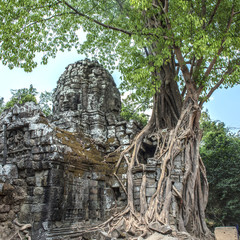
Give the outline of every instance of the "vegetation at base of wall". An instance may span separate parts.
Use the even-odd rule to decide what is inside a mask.
[[[240,135],[231,133],[229,129],[225,127],[224,123],[219,121],[212,121],[207,113],[203,113],[202,116],[201,126],[203,130],[203,136],[200,151],[201,156],[205,164],[207,170],[209,185],[209,199],[206,213],[208,220],[210,227],[235,225],[240,223],[240,167]]]
[[[4,102],[4,98],[0,98],[0,115],[4,110],[9,109],[15,105],[15,104],[19,104],[21,105],[27,102],[33,102],[36,104],[40,104],[39,105],[43,113],[47,116],[51,114],[52,112],[51,108],[52,102],[51,97],[52,99],[52,93],[46,91],[40,94],[40,98],[39,103],[37,101],[36,96],[38,93],[36,89],[37,88],[34,88],[32,84],[31,84],[29,88],[26,88],[11,90],[12,97],[10,99],[5,105]]]

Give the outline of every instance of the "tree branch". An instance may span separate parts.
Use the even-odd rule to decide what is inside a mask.
[[[179,65],[183,74],[184,78],[186,82],[190,82],[190,75],[189,70],[186,65],[184,58],[182,54],[181,49],[174,44],[174,51],[176,55]]]
[[[120,10],[123,11],[124,9],[121,1],[119,0],[115,0],[119,6]]]
[[[219,1],[217,2],[211,15],[208,23],[207,24],[208,27],[212,22],[215,15],[220,4],[221,0],[217,0]]]
[[[224,43],[226,39],[226,35],[222,40],[221,45],[216,55],[211,62],[209,66],[204,75],[206,77],[208,77],[211,71],[217,60],[217,59],[223,50],[223,43]],[[229,19],[225,33],[227,33],[230,28],[232,21],[234,13],[234,4],[232,7],[231,14],[229,18]]]
[[[225,73],[221,79],[212,87],[206,97],[204,97],[203,101],[202,99],[199,105],[201,108],[203,104],[203,103],[207,101],[211,96],[215,90],[219,88],[222,83],[224,82],[226,74],[227,75],[228,75],[232,74],[235,70],[234,71],[232,67],[231,69],[226,72]]]
[[[183,98],[186,92],[186,85],[185,85],[182,91],[181,96],[183,100]]]
[[[238,14],[240,14],[240,11],[236,12],[234,12],[233,16],[234,14],[234,16]]]
[[[195,56],[194,54],[191,64],[190,73],[191,78],[192,77],[193,71],[193,69],[195,65],[195,59],[196,61]]]
[[[38,21],[35,21],[25,26],[19,31],[16,33],[19,33],[23,31],[25,29],[35,24],[46,21],[51,20],[53,18],[61,16],[68,14],[73,14],[70,12],[66,13],[64,13],[53,15],[47,18],[42,19]]]
[[[119,28],[105,24],[95,19],[93,19],[89,16],[80,12],[75,8],[71,5],[65,1],[63,0],[62,3],[64,4],[69,8],[73,10],[76,14],[89,20],[105,28],[121,32],[130,36],[134,35],[132,34],[134,33],[120,28]]]

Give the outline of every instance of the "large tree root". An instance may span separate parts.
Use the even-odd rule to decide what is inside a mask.
[[[7,240],[13,240],[18,239],[22,240],[24,239],[31,240],[31,236],[29,235],[29,231],[27,229],[31,228],[33,226],[30,224],[20,224],[17,220],[16,218],[13,222],[15,225],[19,227],[18,230]]]
[[[122,236],[127,233],[127,239],[137,239],[136,236],[145,236],[152,231],[158,231],[167,234],[171,233],[174,237],[180,232],[184,232],[190,234],[188,239],[213,239],[213,236],[207,227],[205,221],[205,209],[207,204],[208,194],[208,184],[206,176],[206,170],[199,154],[199,149],[201,137],[201,132],[199,129],[199,122],[200,110],[198,105],[188,104],[186,108],[182,111],[181,115],[175,127],[171,129],[160,129],[156,127],[154,114],[146,126],[133,141],[131,145],[120,154],[120,157],[116,165],[114,174],[115,175],[127,196],[127,206],[124,211],[115,215],[111,219],[97,227],[95,230],[101,229],[109,234],[118,232]],[[160,168],[160,176],[156,181],[157,185],[155,193],[151,197],[150,201],[147,201],[146,192],[148,180],[146,168],[147,164],[139,161],[140,149],[144,139],[149,136],[154,136],[157,140],[157,144],[154,157]],[[142,170],[142,177],[140,189],[140,210],[134,204],[134,176],[133,169],[140,166]],[[119,167],[124,160],[127,165],[127,182],[126,186],[117,175]],[[167,226],[168,231],[163,231],[162,226]],[[177,159],[180,166],[176,167]],[[157,228],[153,227],[154,223]]]

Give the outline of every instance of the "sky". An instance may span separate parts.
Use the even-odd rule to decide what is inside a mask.
[[[49,59],[48,65],[40,65],[36,68],[30,73],[26,73],[23,69],[16,68],[12,70],[8,69],[8,67],[0,64],[0,97],[4,97],[5,103],[11,96],[10,89],[29,88],[31,83],[36,88],[38,92],[48,91],[52,91],[56,87],[57,81],[60,76],[68,65],[85,58],[85,56],[78,54],[75,50],[70,52],[58,53],[55,59]],[[219,120],[223,122],[234,131],[240,130],[240,84],[230,89],[219,89],[215,91],[211,98],[209,102],[205,104],[204,109],[208,109],[210,116],[212,120]],[[120,72],[114,72],[113,77],[118,87],[120,83]]]

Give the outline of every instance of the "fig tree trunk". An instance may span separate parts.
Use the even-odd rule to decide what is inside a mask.
[[[208,194],[208,184],[206,176],[206,170],[199,154],[199,150],[201,138],[201,131],[199,128],[199,121],[201,113],[201,109],[198,103],[199,96],[195,90],[194,85],[188,84],[184,98],[180,94],[177,84],[174,79],[174,72],[169,64],[162,67],[157,76],[162,83],[160,89],[155,93],[152,115],[149,122],[134,140],[130,147],[122,152],[116,167],[116,172],[122,160],[126,161],[128,167],[127,172],[127,190],[128,205],[121,217],[125,215],[129,225],[128,228],[133,228],[135,232],[142,231],[143,236],[150,229],[152,224],[166,225],[171,227],[172,231],[185,232],[196,238],[203,239],[211,239],[212,235],[205,223],[205,209],[207,204]],[[141,155],[141,147],[145,138],[154,138],[158,141],[155,146],[154,153],[152,157],[157,164],[160,173],[157,179],[156,190],[152,195],[150,201],[146,196],[146,191],[148,183],[147,174],[148,163]],[[140,208],[137,208],[134,203],[134,168],[140,168],[142,172],[140,191]]]

